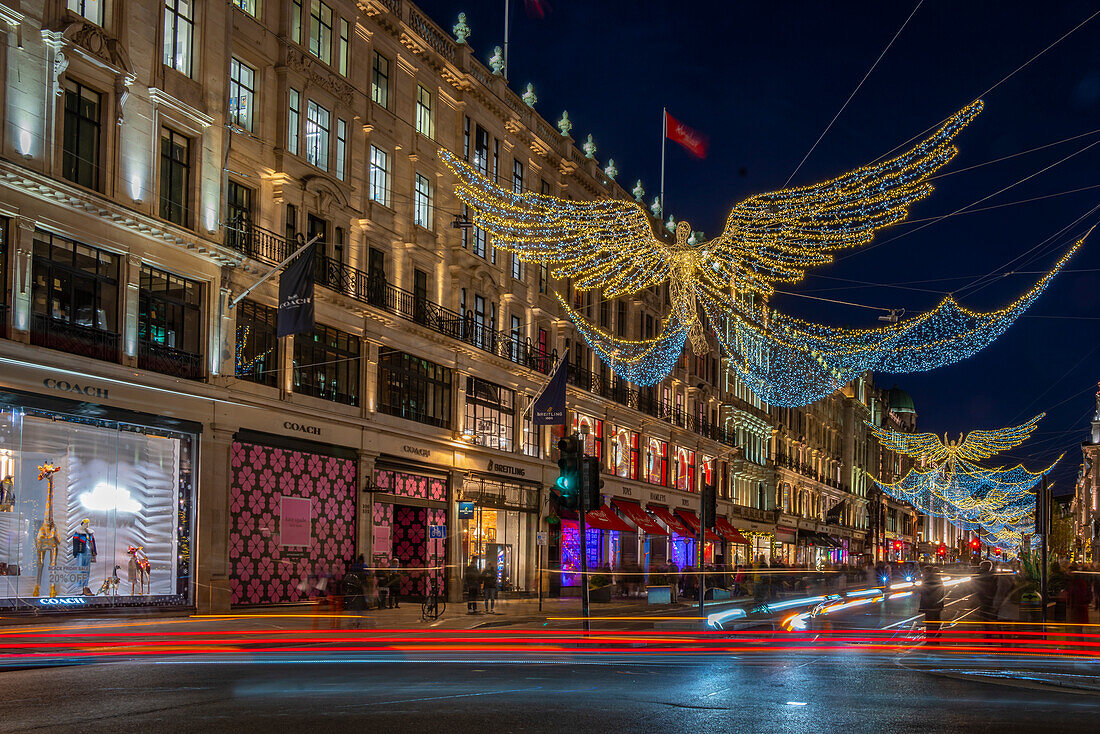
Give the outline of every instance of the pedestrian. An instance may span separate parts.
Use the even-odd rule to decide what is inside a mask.
[[[986,632],[990,632],[997,619],[997,612],[995,603],[997,588],[997,580],[993,570],[993,563],[989,560],[984,560],[980,563],[978,573],[973,580],[975,596],[979,606],[979,617]]]
[[[484,608],[486,613],[491,614],[495,614],[495,604],[498,594],[498,580],[495,568],[488,566],[483,573],[481,578],[484,600]]]
[[[467,614],[476,614],[481,584],[481,573],[474,560],[471,560],[465,571],[464,580],[464,586],[467,602]]]
[[[680,568],[670,559],[666,565],[666,573],[669,575],[671,603],[678,603],[678,592],[681,580]]]
[[[399,563],[391,558],[390,565],[390,570],[387,576],[388,595],[389,607],[393,609],[399,608],[398,599],[398,594],[400,590],[402,579]]]
[[[378,597],[378,609],[383,609],[387,608],[389,599],[389,582],[390,572],[385,565],[381,565],[375,570],[374,574]],[[380,563],[385,564],[385,559]]]
[[[742,565],[738,564],[735,568],[733,597],[741,596],[745,577],[745,572]]]
[[[939,575],[934,566],[924,566],[920,594],[920,611],[924,613],[925,617],[927,644],[932,645],[939,645],[941,620],[945,597],[945,590]]]

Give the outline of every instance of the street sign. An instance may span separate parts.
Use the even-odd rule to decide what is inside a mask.
[[[475,502],[459,502],[458,513],[458,519],[469,519],[474,517],[474,510]]]
[[[536,532],[537,540],[537,546],[548,546],[548,532]]]
[[[446,525],[429,525],[429,539],[446,539]]]

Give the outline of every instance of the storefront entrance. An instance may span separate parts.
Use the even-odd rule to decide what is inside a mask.
[[[355,556],[355,504],[357,465],[354,450],[244,431],[238,433],[231,447],[232,484],[230,494],[231,523],[229,553],[231,605],[250,605],[300,602],[327,592],[329,584],[339,582]]]
[[[534,536],[538,504],[538,489],[536,485],[498,479],[491,476],[472,473],[465,478],[462,489],[461,502],[473,503],[472,516],[459,519],[461,538],[461,568],[464,575],[472,562],[482,574],[488,568],[495,574],[499,590],[526,592],[534,588],[536,570]]]
[[[96,407],[93,419],[80,403],[0,391],[0,608],[68,609],[109,606],[183,606],[191,604],[191,546],[194,500],[194,458],[200,425],[176,420],[172,431],[156,427],[165,421],[157,416]]]
[[[375,568],[392,568],[397,572],[398,584],[396,593],[402,596],[424,597],[429,589],[429,582],[435,590],[442,589],[443,569],[447,566],[444,540],[430,538],[430,525],[446,525],[446,505],[448,498],[448,483],[445,476],[409,468],[380,465],[375,470],[375,483],[378,489],[394,496],[392,501],[374,502],[371,562]]]

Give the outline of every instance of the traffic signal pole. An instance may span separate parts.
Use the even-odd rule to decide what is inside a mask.
[[[582,625],[585,632],[590,631],[589,611],[589,583],[587,567],[587,543],[585,514],[586,506],[584,486],[587,468],[582,465],[582,487],[579,493],[578,507],[579,547],[581,578],[582,587],[581,592],[582,618]]]
[[[705,551],[705,536],[707,525],[706,509],[707,511],[706,492],[705,487],[700,486],[700,505],[698,543],[698,550],[697,555],[698,559],[697,568],[699,575],[698,583],[699,593],[698,601],[699,605],[699,616],[704,616],[705,586],[705,575],[704,571]]]

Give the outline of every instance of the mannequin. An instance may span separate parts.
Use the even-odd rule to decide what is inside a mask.
[[[72,553],[81,570],[82,594],[91,596],[92,592],[89,588],[90,564],[95,562],[97,553],[95,539],[88,519],[82,520],[78,529],[71,537],[72,545]]]
[[[12,512],[14,509],[15,498],[14,483],[14,479],[12,475],[8,475],[0,479],[0,512]]]
[[[60,467],[47,461],[39,467],[38,481],[47,480],[46,504],[43,523],[40,527],[34,541],[37,557],[37,563],[34,589],[31,595],[38,596],[40,591],[40,585],[43,569],[56,565],[59,547],[61,540],[53,519],[53,502],[54,474],[60,471]],[[50,581],[50,597],[56,597],[56,585]],[[49,559],[48,567],[46,565],[46,559],[48,555]]]
[[[128,546],[127,553],[130,557],[128,568],[128,578],[131,588],[131,595],[143,595],[149,593],[150,573],[150,565],[142,546],[132,546]]]

